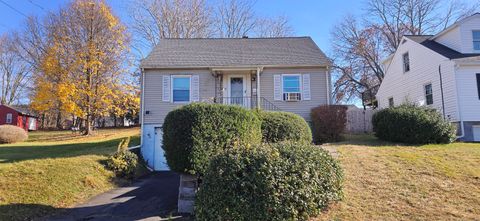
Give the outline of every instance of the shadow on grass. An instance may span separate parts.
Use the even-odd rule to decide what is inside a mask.
[[[68,144],[44,145],[34,146],[30,145],[18,146],[4,146],[0,147],[0,164],[5,163],[19,162],[20,161],[37,159],[56,158],[60,158],[73,157],[85,155],[106,155],[110,154],[116,150],[118,145],[123,138],[109,140],[98,142],[88,142]],[[139,143],[139,139],[136,135],[132,140],[130,145],[136,145]]]
[[[344,136],[344,140],[340,142],[335,143],[331,143],[329,144],[336,145],[348,145],[363,146],[374,147],[395,146],[420,146],[418,145],[407,144],[401,143],[397,143],[386,141],[381,140],[374,136],[374,134],[345,134]]]
[[[111,191],[92,198],[86,203],[73,208],[56,208],[51,206],[38,204],[18,204],[0,205],[0,220],[102,220],[136,220],[145,219],[153,217],[172,218],[172,220],[189,220],[188,218],[174,215],[177,207],[179,179],[178,174],[171,172],[156,172],[148,175],[140,179],[129,186]]]

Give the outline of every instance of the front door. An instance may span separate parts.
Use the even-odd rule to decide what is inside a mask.
[[[241,105],[243,106],[246,103],[244,97],[245,90],[244,87],[244,78],[242,77],[231,77],[230,80],[230,104]]]

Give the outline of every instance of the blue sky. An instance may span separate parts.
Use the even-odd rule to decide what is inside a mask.
[[[311,36],[323,51],[328,53],[330,50],[329,39],[330,41],[330,31],[335,24],[347,13],[360,14],[364,1],[358,0],[258,0],[255,6],[256,10],[260,15],[269,16],[284,15],[288,17],[297,36]],[[14,30],[22,25],[26,15],[44,15],[49,11],[57,9],[68,2],[68,0],[0,0],[0,33],[2,33]],[[134,0],[107,0],[113,9],[115,14],[121,18],[126,23],[129,21],[127,9],[128,3]],[[11,5],[14,9],[7,6],[3,2]]]

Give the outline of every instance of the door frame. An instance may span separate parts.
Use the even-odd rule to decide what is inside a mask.
[[[226,86],[227,92],[227,97],[231,97],[231,79],[234,78],[242,78],[243,80],[243,97],[248,97],[247,94],[247,79],[245,75],[238,74],[234,74],[232,75],[227,75],[227,88]]]

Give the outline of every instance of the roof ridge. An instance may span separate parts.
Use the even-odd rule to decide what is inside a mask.
[[[236,40],[247,39],[245,40],[252,39],[284,39],[307,38],[311,39],[311,37],[309,36],[291,36],[287,37],[251,37],[245,38],[241,37],[237,38],[229,38],[225,37],[213,38],[163,38],[159,40]]]

